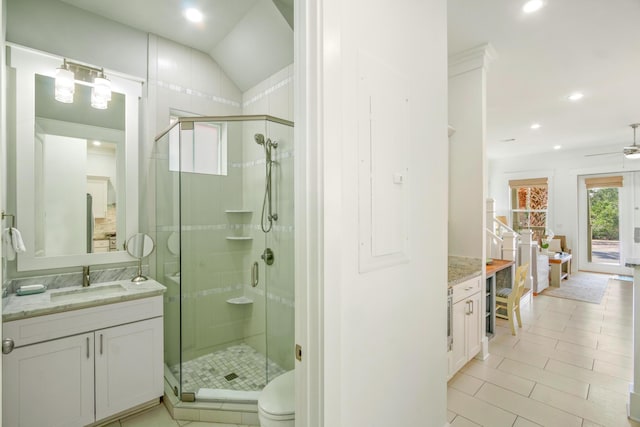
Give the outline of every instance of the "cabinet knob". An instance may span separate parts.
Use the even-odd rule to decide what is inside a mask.
[[[8,354],[12,352],[14,348],[15,344],[12,338],[6,338],[2,340],[2,353],[4,354]]]

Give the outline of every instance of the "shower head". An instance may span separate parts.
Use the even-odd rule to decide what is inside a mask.
[[[264,145],[265,141],[264,135],[259,133],[258,133],[254,135],[255,142],[260,145]]]

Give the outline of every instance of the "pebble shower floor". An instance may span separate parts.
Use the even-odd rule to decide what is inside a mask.
[[[183,363],[183,391],[196,391],[202,388],[253,391],[262,390],[266,384],[265,365],[270,378],[274,378],[286,371],[280,366],[246,344],[239,344],[216,352],[205,355]],[[175,377],[179,379],[180,365],[176,364],[170,368]],[[236,378],[229,380],[225,379],[231,374],[237,374]]]

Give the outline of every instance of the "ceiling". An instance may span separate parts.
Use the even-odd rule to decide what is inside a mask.
[[[552,151],[557,144],[563,150],[584,149],[596,153],[633,143],[633,132],[628,125],[640,121],[640,89],[638,74],[640,67],[640,0],[545,0],[545,6],[535,13],[525,14],[521,9],[526,0],[448,0],[448,33],[449,55],[490,42],[498,56],[491,62],[487,76],[487,157],[496,158]],[[246,90],[293,61],[293,0],[191,0],[190,4],[203,12],[205,20],[196,26],[185,21],[181,11],[185,0],[163,0],[159,8],[157,0],[110,0],[106,2],[91,0],[61,0],[67,3],[147,32],[151,32],[210,54],[242,90]],[[567,96],[576,91],[584,92],[584,98],[577,102],[568,101]],[[529,127],[538,122],[541,128],[534,130]]]
[[[241,90],[245,91],[293,62],[293,0],[182,0],[112,0],[99,2],[94,0],[60,0],[68,4],[146,32],[152,33],[209,54]],[[187,4],[201,11],[204,17],[201,23],[191,23],[184,18],[183,10]]]
[[[526,0],[448,0],[448,39],[450,55],[489,42],[497,51],[497,58],[490,63],[487,75],[487,158],[495,158],[554,151],[553,146],[560,145],[562,150],[590,148],[595,154],[618,144],[621,149],[633,142],[633,130],[627,125],[640,121],[640,0],[546,0],[543,8],[533,14],[525,14],[521,9]],[[576,91],[584,92],[584,98],[577,102],[568,101],[567,96]],[[537,122],[542,126],[535,131],[529,127]]]

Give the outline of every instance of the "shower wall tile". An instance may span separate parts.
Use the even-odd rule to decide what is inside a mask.
[[[170,82],[177,85],[185,87],[191,87],[191,49],[185,46],[161,37],[157,37],[157,77],[159,81]]]
[[[191,55],[191,72],[192,78],[191,87],[196,90],[209,94],[222,94],[221,87],[221,76],[223,73],[217,63],[215,63],[209,55],[200,51],[194,49],[190,49]]]
[[[238,104],[238,109],[236,114],[241,114],[242,93],[231,79],[225,73],[221,73],[221,95],[225,98],[233,101]]]
[[[197,328],[195,304],[196,300],[195,299],[183,298],[182,303],[181,318],[177,317],[181,320],[182,351],[193,351],[195,347],[195,337]]]
[[[242,95],[243,107],[243,115],[267,114],[268,108],[268,99],[264,94],[270,85],[268,79],[248,90]]]
[[[279,325],[279,328],[269,328],[266,339],[269,344],[267,357],[282,367],[287,370],[293,369],[293,362],[294,334],[294,309],[289,307],[271,307],[267,306],[267,324]]]
[[[293,277],[294,244],[293,233],[294,216],[293,195],[293,130],[280,124],[266,123],[266,129],[247,126],[244,144],[243,183],[243,195],[245,207],[251,206],[255,213],[252,219],[254,242],[250,257],[258,258],[266,245],[275,251],[276,261],[274,266],[267,266],[259,261],[261,282],[257,289],[245,290],[245,294],[251,294],[260,299],[262,312],[251,318],[247,325],[245,342],[260,351],[268,351],[267,356],[286,369],[293,369],[293,355],[292,351],[294,338]],[[291,120],[293,108],[293,86],[292,73],[293,67],[289,66],[244,93],[243,98],[243,114],[266,114]],[[274,211],[278,213],[279,218],[271,232],[265,237],[260,228],[265,176],[264,149],[253,142],[253,135],[258,131],[280,143],[275,152],[275,162],[272,170]]]
[[[288,89],[289,83],[288,83],[283,86],[276,89],[269,95],[268,100],[269,106],[268,110],[270,115],[281,118],[290,120],[291,114],[291,108],[289,104],[289,93]]]

